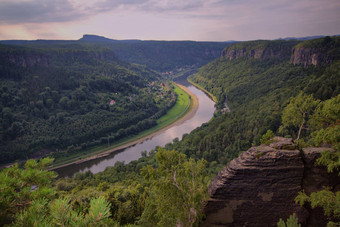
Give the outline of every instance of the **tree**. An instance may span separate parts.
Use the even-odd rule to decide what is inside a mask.
[[[340,191],[333,192],[330,187],[323,190],[311,193],[309,196],[304,192],[299,192],[298,196],[295,198],[295,202],[300,204],[302,207],[306,203],[310,203],[312,208],[319,207],[323,208],[324,214],[328,217],[329,221],[327,226],[339,226],[340,224],[339,219],[340,221]],[[323,165],[327,167],[327,171],[330,172],[337,171],[340,177],[340,156],[338,152],[325,151],[321,153],[321,157],[317,159],[316,163],[319,165]],[[337,221],[335,222],[332,221]]]
[[[112,226],[113,222],[108,219],[110,215],[110,205],[104,197],[91,198],[90,205],[87,215],[82,212],[77,212],[73,210],[69,199],[61,198],[48,203],[46,199],[34,200],[32,204],[28,209],[21,212],[17,214],[16,220],[12,226],[36,226],[37,224],[40,226],[76,226],[80,227],[95,226]]]
[[[319,103],[314,114],[310,117],[309,124],[314,130],[313,134],[312,132],[312,137],[316,145],[325,144],[331,144],[336,150],[340,151],[340,95],[337,96],[323,102]]]
[[[289,219],[288,217],[286,224],[281,218],[277,224],[278,227],[301,227],[301,224],[298,224],[298,220],[295,214],[295,213],[291,215],[290,215]]]
[[[145,209],[140,220],[140,224],[151,226],[174,226],[178,224],[185,226],[191,226],[202,218],[202,202],[207,196],[207,180],[205,171],[206,161],[202,159],[196,162],[196,161],[192,159],[186,160],[186,156],[174,150],[168,151],[164,149],[159,149],[155,156],[159,167],[154,168],[150,165],[142,168],[142,174],[150,186],[149,195],[145,205]]]
[[[38,162],[35,160],[28,160],[22,169],[16,164],[13,166],[5,169],[0,172],[0,224],[8,223],[12,221],[15,214],[31,206],[34,200],[51,200],[55,194],[55,190],[51,186],[52,180],[57,176],[55,172],[47,171],[46,167],[54,161],[50,158],[45,158]]]
[[[302,92],[300,92],[299,95],[294,98],[292,98],[290,102],[285,108],[283,111],[282,118],[282,125],[280,129],[282,131],[283,128],[286,128],[290,126],[296,127],[300,128],[298,130],[297,141],[297,145],[299,145],[299,143],[301,132],[308,120],[310,115],[312,114],[315,108],[319,102],[319,100],[315,100],[312,95],[306,95]]]
[[[260,140],[260,143],[263,144],[268,144],[272,142],[272,138],[276,137],[275,136],[275,134],[270,130],[266,130],[268,131],[264,134]]]

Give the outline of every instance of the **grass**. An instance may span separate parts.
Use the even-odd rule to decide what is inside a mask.
[[[158,131],[176,121],[185,115],[186,113],[190,111],[192,104],[191,100],[190,95],[174,83],[175,88],[174,90],[177,95],[177,99],[175,105],[163,116],[157,120],[157,125],[136,135],[128,137],[123,138],[108,146],[107,144],[103,145],[96,146],[85,150],[80,151],[74,154],[70,154],[66,157],[61,157],[56,159],[52,167],[54,167],[66,164],[82,159],[105,152],[126,144],[140,139]]]
[[[185,114],[187,109],[190,105],[190,97],[186,92],[176,85],[174,90],[177,95],[177,100],[175,105],[168,111],[166,115],[163,116],[157,120],[157,124],[166,125],[169,123],[170,123],[180,117],[184,114]]]

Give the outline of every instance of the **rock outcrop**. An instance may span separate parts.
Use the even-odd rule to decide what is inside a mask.
[[[243,42],[234,44],[228,47],[223,50],[222,54],[226,59],[231,60],[241,58],[267,59],[276,58],[282,60],[284,59],[289,60],[291,52],[292,47],[298,42],[294,41],[270,41],[261,40],[257,41]]]
[[[53,64],[63,64],[73,62],[82,59],[87,59],[92,60],[90,59],[106,60],[110,61],[115,59],[115,55],[113,51],[109,50],[88,51],[86,50],[76,50],[66,50],[62,52],[53,51],[49,50],[42,54],[37,52],[28,50],[28,51],[23,50],[19,51],[0,52],[0,59],[3,59],[3,61],[8,63],[13,64],[26,68],[34,66],[38,66],[47,67]]]
[[[295,148],[295,146],[291,139],[276,137],[270,145],[263,145],[251,148],[229,163],[215,178],[211,183],[209,187],[210,198],[205,207],[206,220],[202,226],[276,226],[280,218],[288,218],[292,213],[296,213],[299,219],[300,223],[310,226],[322,226],[326,220],[322,218],[318,218],[314,220],[315,215],[322,216],[320,211],[315,212],[307,208],[301,207],[293,202],[298,192],[304,190],[308,193],[321,190],[323,185],[327,185],[336,186],[340,184],[339,178],[335,175],[328,175],[324,167],[315,167],[314,162],[320,154],[326,148],[309,148],[305,149],[301,152]]]
[[[249,49],[251,50],[245,49],[241,49],[237,50],[233,49],[229,49],[227,48],[222,52],[222,56],[223,56],[230,60],[237,59],[242,57],[258,59],[281,58],[280,59],[285,57],[286,56],[282,55],[280,51],[269,48],[257,49]]]
[[[31,53],[33,54],[8,54],[6,57],[9,62],[20,66],[26,68],[26,67],[37,66],[45,66],[45,67],[49,66],[50,62],[50,58],[48,56],[40,54],[35,54]]]
[[[327,51],[314,48],[294,48],[293,50],[292,48],[292,53],[291,57],[290,62],[295,65],[300,64],[306,67],[310,65],[318,65],[322,63],[329,64],[331,61],[331,56],[327,54]]]

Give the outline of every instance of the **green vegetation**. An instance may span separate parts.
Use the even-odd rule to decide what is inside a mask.
[[[149,196],[146,201],[145,205],[145,209],[141,217],[140,223],[144,226],[174,226],[179,223],[183,226],[191,226],[202,218],[202,202],[207,196],[207,181],[205,169],[206,161],[202,160],[196,161],[192,159],[187,160],[185,155],[173,150],[171,151],[160,149],[156,154],[156,159],[158,163],[158,167],[156,169],[151,166],[150,165],[142,168],[142,174],[145,180],[150,186]]]
[[[298,224],[298,220],[295,214],[295,212],[292,216],[291,214],[289,218],[288,217],[286,224],[281,218],[277,224],[278,227],[302,227],[300,226],[302,225]]]
[[[331,37],[327,36],[323,38],[321,38],[308,40],[300,43],[295,46],[298,48],[308,48],[327,49],[331,49],[332,53],[333,52],[337,50],[335,49],[340,47],[340,38],[337,36]]]
[[[216,97],[209,92],[198,84],[189,79],[188,77],[188,81],[195,86],[202,90],[207,94],[208,94],[208,95],[216,104],[217,100]]]
[[[264,134],[260,140],[260,143],[263,144],[270,144],[273,140],[271,139],[273,139],[275,135],[271,130],[266,130],[268,131]]]
[[[127,165],[119,163],[110,169],[98,174],[94,175],[89,172],[82,174],[78,174],[75,178],[59,179],[55,182],[55,187],[52,187],[51,180],[56,176],[54,172],[45,171],[46,166],[51,163],[52,159],[43,159],[38,162],[30,159],[25,165],[25,169],[21,169],[16,165],[0,172],[1,183],[0,188],[2,192],[0,196],[1,202],[0,224],[11,224],[15,226],[118,226],[128,224],[136,224],[144,226],[167,226],[171,224],[181,223],[185,226],[190,226],[194,223],[198,224],[202,217],[202,202],[207,196],[207,180],[204,160],[195,161],[176,151],[168,151],[161,149],[156,153],[151,153],[149,157],[144,157],[138,162],[136,161]]]
[[[289,58],[253,58],[247,57],[231,60],[221,57],[203,67],[190,79],[216,97],[218,109],[223,108],[226,101],[231,108],[231,113],[217,112],[211,121],[183,136],[181,141],[176,140],[171,144],[150,153],[143,152],[140,159],[126,164],[119,162],[99,174],[79,173],[73,178],[53,180],[56,174],[43,170],[52,160],[28,161],[22,169],[17,165],[0,172],[1,224],[36,225],[63,225],[154,226],[179,225],[187,226],[198,225],[202,218],[201,204],[206,199],[209,180],[229,161],[251,146],[268,142],[279,130],[280,126],[285,125],[281,135],[299,138],[300,144],[328,145],[333,147],[337,152],[325,151],[317,162],[326,166],[329,172],[339,171],[340,70],[340,61],[335,56],[330,64],[306,67],[289,64]],[[106,143],[125,142],[122,138],[152,127],[167,124],[180,112],[185,111],[191,101],[186,95],[178,95],[178,101],[168,115],[161,117],[175,102],[173,90],[160,85],[157,74],[143,67],[122,63],[115,58],[105,44],[98,50],[89,43],[70,46],[66,44],[48,47],[32,45],[28,48],[3,46],[1,50],[12,55],[1,54],[1,86],[1,155],[11,160],[29,155],[35,150],[47,147],[65,149],[66,153],[60,152],[60,156],[78,155],[80,149]],[[308,195],[301,192],[296,201],[302,204],[310,203],[312,207],[322,207],[329,218],[329,223],[336,225],[339,218],[339,194],[332,187]],[[259,46],[288,53],[296,43],[281,41],[257,41],[238,44],[233,48],[250,50]],[[280,219],[279,226],[298,226],[296,218],[292,215],[286,222]],[[115,99],[117,104],[110,106],[108,101]],[[330,45],[326,51],[337,51]],[[14,150],[17,157],[9,156]],[[175,92],[183,92],[176,86]],[[24,150],[16,147],[23,145]]]
[[[0,173],[0,224],[8,223],[10,221],[21,211],[27,209],[31,205],[34,200],[48,200],[54,197],[56,191],[51,186],[52,178],[53,180],[56,176],[55,172],[47,172],[46,167],[53,162],[53,159],[47,158],[39,161],[31,160],[27,161],[23,169],[19,168],[18,164],[3,170]]]
[[[113,142],[109,144],[105,144],[89,148],[90,149],[84,149],[79,153],[69,154],[66,156],[59,156],[52,165],[53,167],[65,164],[84,158],[88,157],[108,151],[134,141],[140,139],[153,133],[165,127],[179,119],[183,116],[190,110],[191,106],[191,97],[183,90],[178,86],[174,83],[174,90],[173,90],[177,97],[176,102],[172,108],[164,115],[160,118],[156,120],[156,125],[149,129],[147,129],[135,135],[126,136],[123,138]]]
[[[189,157],[197,159],[203,158],[208,161],[209,169],[216,172],[229,161],[238,156],[240,152],[247,150],[250,146],[260,144],[261,136],[269,130],[278,135],[278,130],[281,124],[282,111],[287,105],[292,97],[296,97],[302,90],[307,96],[311,95],[322,101],[337,96],[340,92],[340,60],[334,60],[332,64],[307,67],[300,65],[289,64],[289,57],[285,60],[274,58],[256,59],[248,57],[230,60],[222,56],[201,68],[198,73],[189,79],[204,88],[214,95],[217,99],[217,107],[222,109],[226,101],[232,112],[226,113],[218,112],[210,122],[193,131],[181,141],[166,146],[167,149],[174,149],[184,153]],[[298,130],[294,127],[288,127],[281,135],[289,135],[294,138],[298,138]],[[300,136],[308,140],[311,130],[301,130]],[[278,41],[270,45],[278,45],[282,48],[288,48],[290,51],[294,44],[281,45]],[[330,130],[337,128],[336,124]],[[239,47],[244,43],[238,43]],[[250,46],[251,42],[245,44]]]
[[[220,56],[221,51],[230,43],[218,42],[204,42],[182,41],[138,41],[138,40],[130,42],[119,41],[109,42],[102,42],[98,40],[90,43],[99,46],[104,46],[113,50],[119,59],[132,63],[136,63],[161,72],[168,72],[173,71],[176,69],[189,67],[193,66],[197,68]],[[89,40],[83,39],[81,41],[86,43]]]
[[[87,148],[114,142],[127,136],[133,135],[157,125],[156,120],[167,112],[175,102],[175,94],[169,86],[165,86],[160,82],[157,74],[143,67],[120,62],[109,49],[77,45],[30,47],[16,47],[1,45],[0,52],[0,85],[1,96],[0,109],[1,113],[0,162],[6,163],[19,159],[26,159],[30,157],[40,157],[52,152],[55,158],[66,158],[79,155],[79,152]]]
[[[300,91],[299,95],[294,98],[292,98],[290,102],[285,108],[283,111],[282,117],[282,121],[283,125],[280,129],[281,131],[285,128],[290,126],[294,126],[299,128],[297,137],[296,142],[298,147],[299,145],[299,141],[302,129],[303,129],[309,118],[309,117],[315,108],[318,104],[318,100],[314,100],[313,95],[308,95],[310,96],[305,95],[301,92]]]
[[[312,208],[320,207],[324,210],[324,214],[328,217],[328,221],[327,226],[340,226],[339,218],[340,220],[340,191],[334,192],[334,188],[326,188],[323,190],[317,191],[312,193],[308,195],[304,192],[299,192],[299,195],[295,198],[295,202],[302,206],[308,202]],[[340,151],[332,152],[328,151],[324,151],[321,156],[317,161],[318,164],[326,166],[329,172],[333,172],[335,169],[340,177]]]
[[[161,127],[170,123],[184,115],[189,109],[190,111],[191,97],[184,90],[179,87],[180,86],[175,85],[175,87],[174,91],[177,95],[177,99],[175,105],[163,116],[156,121],[159,126]]]

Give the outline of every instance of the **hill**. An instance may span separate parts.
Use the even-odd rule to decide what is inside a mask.
[[[316,99],[325,100],[340,94],[340,58],[336,54],[340,47],[332,45],[326,49],[332,61],[320,61],[314,65],[305,64],[309,59],[294,64],[290,59],[295,54],[294,50],[304,43],[298,44],[294,41],[280,41],[258,41],[237,43],[226,48],[222,53],[229,53],[235,50],[239,50],[244,54],[232,58],[227,54],[200,68],[199,72],[190,78],[194,82],[200,85],[218,98],[217,106],[221,111],[225,106],[225,101],[231,109],[230,113],[218,112],[213,120],[194,131],[180,142],[173,144],[167,148],[179,150],[191,157],[198,158],[202,157],[211,162],[213,166],[219,163],[223,165],[243,151],[248,149],[253,144],[259,144],[260,137],[269,129],[276,133],[281,123],[281,114],[283,109],[292,97],[303,91],[308,94],[313,94]],[[248,54],[256,51],[263,54],[258,55]],[[339,38],[331,38],[336,43]],[[291,136],[296,136],[292,131]],[[268,55],[263,53],[273,53]],[[278,52],[279,48],[283,50]]]
[[[113,50],[117,58],[126,62],[144,65],[151,69],[161,72],[167,72],[182,68],[197,68],[220,56],[223,49],[232,42],[206,42],[184,41],[153,41],[131,40],[117,40],[95,35],[85,35],[78,40],[34,40],[30,41],[24,40],[8,40],[0,41],[3,44],[11,44],[29,46],[65,45],[66,44],[98,46],[100,48],[104,47]]]
[[[170,90],[163,99],[157,98],[156,91],[149,87],[152,81],[156,82],[155,88],[159,89],[159,75],[143,67],[129,64],[118,60],[112,50],[107,48],[81,44],[36,44],[28,46],[1,45],[0,47],[0,82],[1,100],[0,104],[1,116],[1,128],[0,159],[2,164],[19,159],[26,159],[30,157],[39,157],[55,151],[64,150],[75,152],[90,146],[106,143],[137,132],[155,125],[155,119],[164,113],[174,102],[174,96]]]

